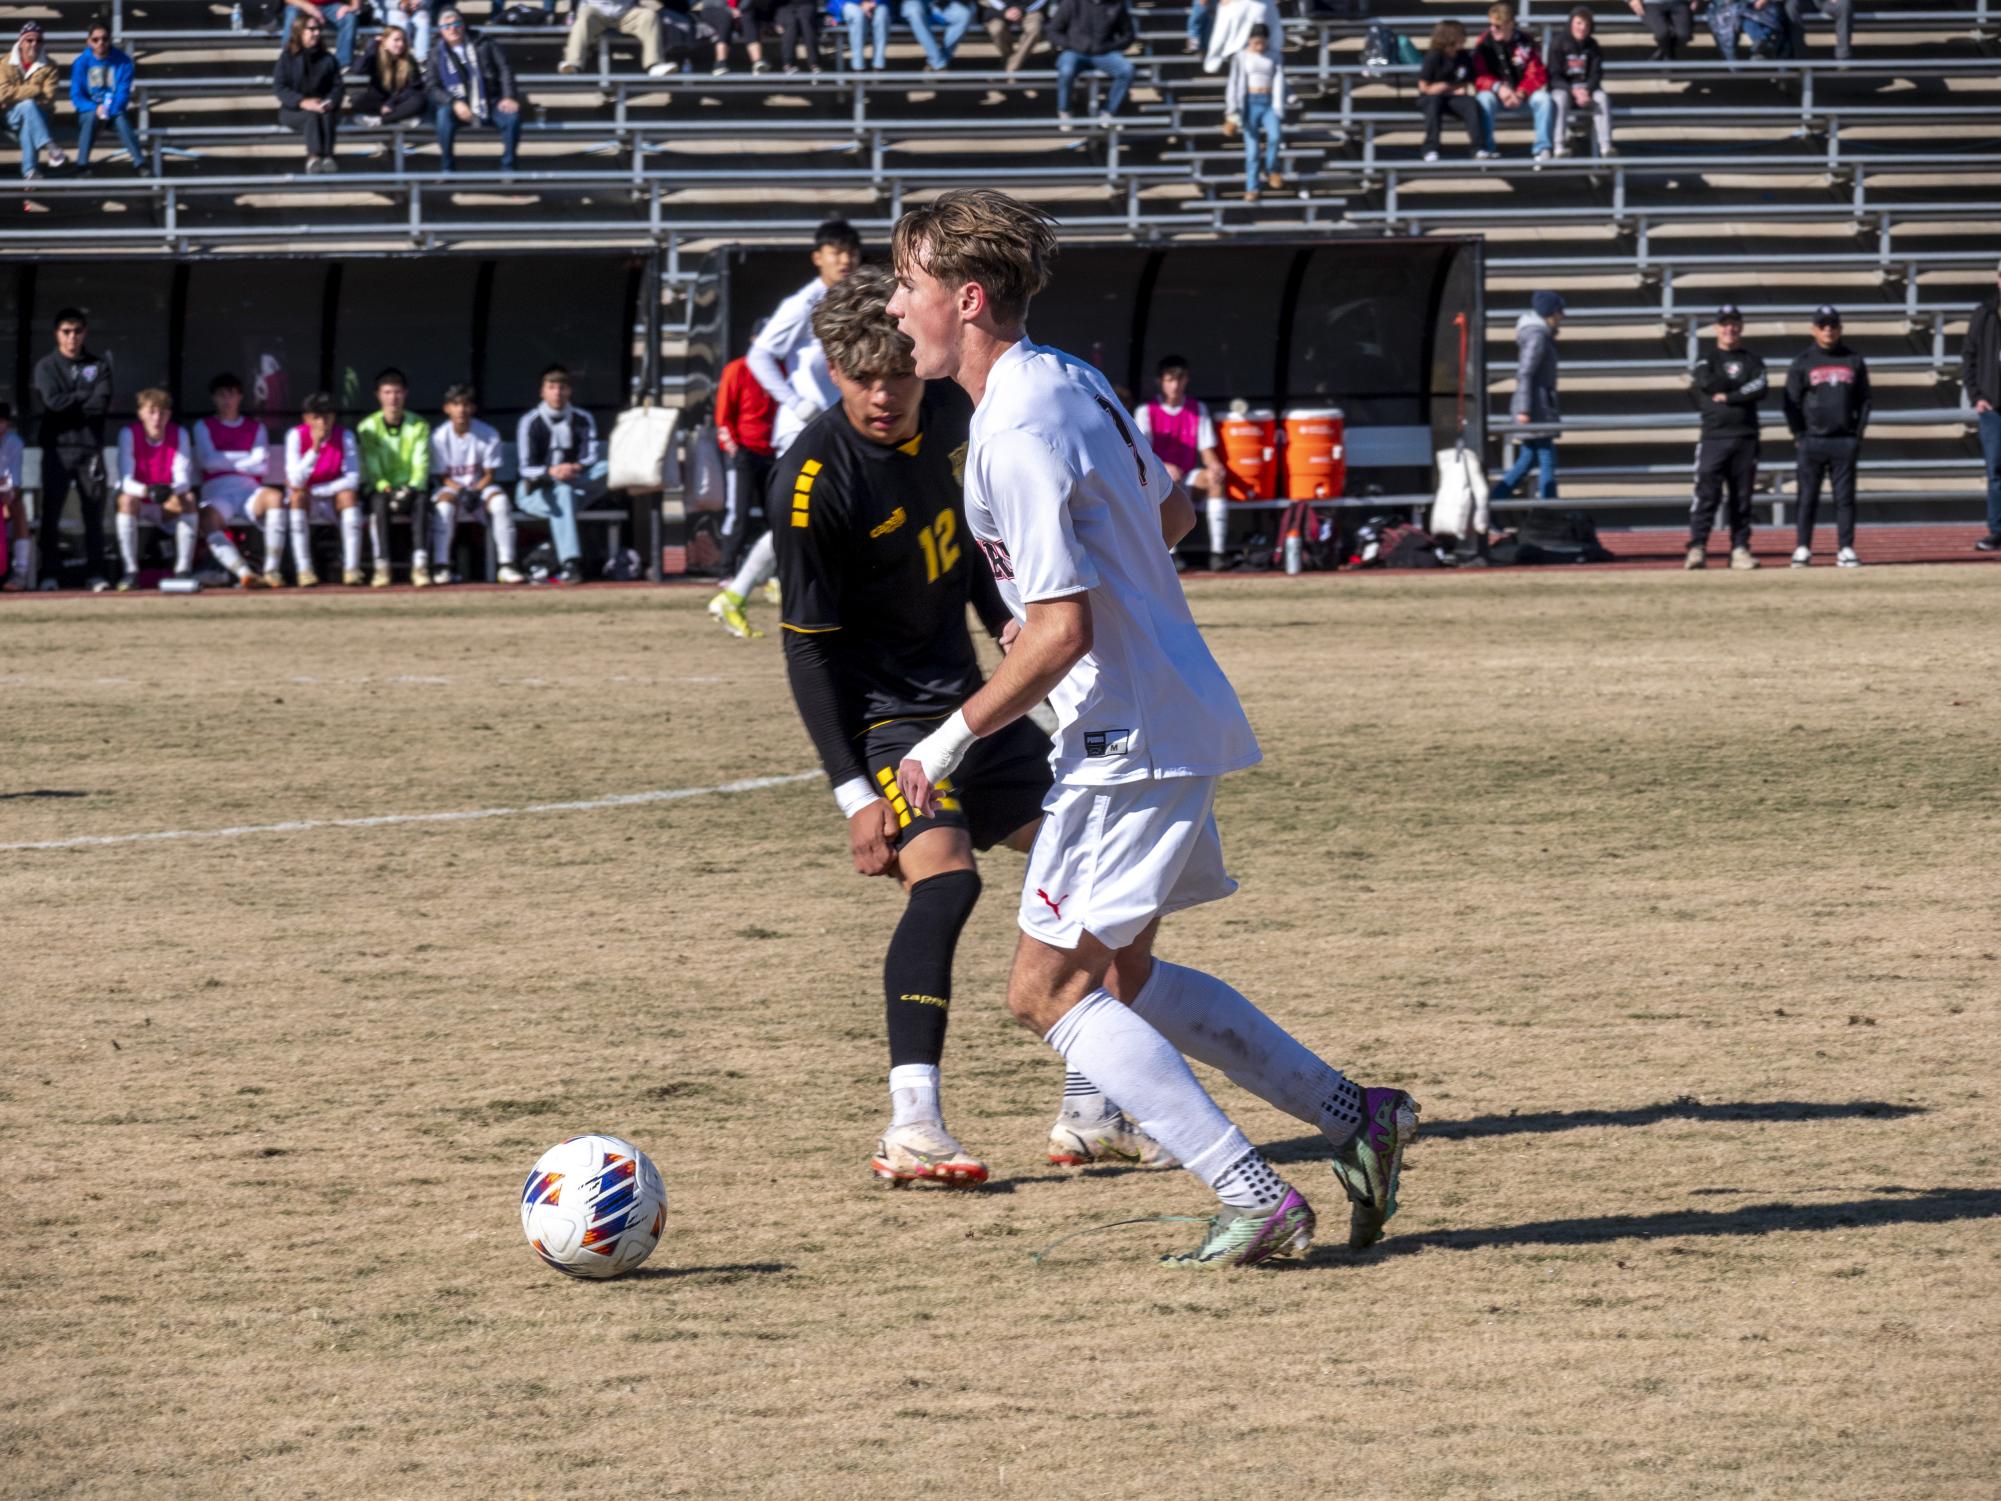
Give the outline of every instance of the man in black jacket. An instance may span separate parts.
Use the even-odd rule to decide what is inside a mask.
[[[1050,43],[1057,51],[1057,108],[1060,129],[1072,119],[1069,103],[1076,74],[1087,68],[1107,75],[1112,81],[1102,117],[1117,115],[1131,86],[1135,68],[1124,52],[1136,38],[1136,27],[1125,0],[1061,0],[1047,30]]]
[[[1784,399],[1786,418],[1797,444],[1798,517],[1792,567],[1806,567],[1811,563],[1813,534],[1823,477],[1831,484],[1836,510],[1839,567],[1860,567],[1854,544],[1858,451],[1870,415],[1871,393],[1866,361],[1843,342],[1841,315],[1832,305],[1821,305],[1813,317],[1815,345],[1796,357],[1789,370]]]
[[[454,142],[459,129],[472,124],[497,128],[502,138],[500,171],[513,172],[526,101],[502,49],[492,39],[472,37],[459,10],[449,7],[439,13],[438,36],[426,67],[426,92],[433,111],[444,172],[454,169]]]
[[[1725,303],[1716,314],[1717,347],[1691,371],[1691,383],[1699,399],[1701,429],[1685,569],[1705,568],[1707,542],[1726,483],[1729,495],[1728,518],[1732,546],[1730,567],[1748,571],[1760,567],[1752,552],[1751,498],[1759,459],[1759,404],[1769,391],[1764,361],[1742,345],[1743,316],[1737,305]]]
[[[86,349],[87,319],[78,308],[62,308],[54,319],[56,349],[36,364],[33,380],[43,454],[39,549],[45,571],[52,577],[59,561],[59,520],[71,485],[76,486],[86,542],[89,587],[95,592],[106,588],[103,510],[110,489],[103,462],[104,426],[112,395],[112,371],[110,358]]]
[[[1961,381],[1964,397],[1976,412],[1987,477],[1987,533],[1974,545],[1980,551],[2001,551],[2001,267],[1997,267],[1997,294],[1981,303],[1970,317],[1962,359]]]

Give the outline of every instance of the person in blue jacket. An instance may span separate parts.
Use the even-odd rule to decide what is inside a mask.
[[[135,63],[127,53],[111,44],[108,27],[102,22],[93,23],[86,37],[87,49],[78,55],[71,69],[70,95],[80,121],[76,160],[80,169],[89,167],[96,131],[102,123],[115,129],[136,170],[145,171],[144,156],[138,134],[127,112],[135,73]]]

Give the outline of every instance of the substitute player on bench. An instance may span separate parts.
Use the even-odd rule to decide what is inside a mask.
[[[899,287],[889,307],[913,342],[918,375],[954,378],[976,402],[965,474],[964,512],[1020,631],[995,676],[910,752],[897,778],[913,814],[936,806],[937,785],[990,737],[1003,735],[1047,695],[1058,715],[1053,787],[1025,877],[1008,1005],[1016,1016],[1122,1103],[1141,1127],[1206,1183],[1223,1202],[1197,1249],[1169,1260],[1185,1265],[1252,1265],[1308,1246],[1315,1214],[1206,1094],[1182,1055],[1207,1062],[1276,1107],[1321,1129],[1332,1148],[1335,1174],[1353,1202],[1350,1247],[1372,1244],[1394,1210],[1402,1153],[1416,1130],[1415,1102],[1400,1089],[1361,1088],[1309,1051],[1226,982],[1151,955],[1162,915],[1231,894],[1213,812],[1217,777],[1260,760],[1260,750],[1235,695],[1193,621],[1167,551],[1194,523],[1194,510],[1093,367],[1025,337],[1029,300],[1047,284],[1056,244],[1047,216],[994,190],[951,190],[899,220],[891,246]]]
[[[855,869],[863,875],[894,875],[909,897],[884,962],[892,1118],[872,1161],[873,1172],[894,1184],[979,1185],[989,1173],[943,1126],[939,1080],[956,944],[982,889],[972,851],[1003,843],[1026,850],[1050,784],[1047,737],[1025,718],[980,745],[922,815],[908,807],[895,785],[895,768],[907,752],[982,681],[965,616],[969,601],[997,634],[1009,621],[989,575],[968,563],[960,502],[967,410],[963,395],[946,381],[928,388],[912,374],[909,344],[884,312],[893,283],[885,269],[864,268],[831,290],[812,317],[839,391],[839,404],[807,425],[779,463],[773,490],[784,644],[793,695],[847,817]],[[1159,1160],[1159,1151],[1086,1084],[1095,1112],[1068,1111],[1052,1133],[1051,1155],[1065,1161]]]

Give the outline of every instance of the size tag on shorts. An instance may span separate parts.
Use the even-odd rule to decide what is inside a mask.
[[[1089,757],[1124,755],[1130,753],[1131,729],[1114,729],[1097,731],[1086,731],[1084,735],[1085,755]]]

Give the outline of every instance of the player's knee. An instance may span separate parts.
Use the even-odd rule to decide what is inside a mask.
[[[920,914],[926,924],[937,932],[950,934],[955,938],[968,920],[981,895],[982,881],[976,870],[958,869],[943,872],[915,882],[909,889],[909,909]]]

